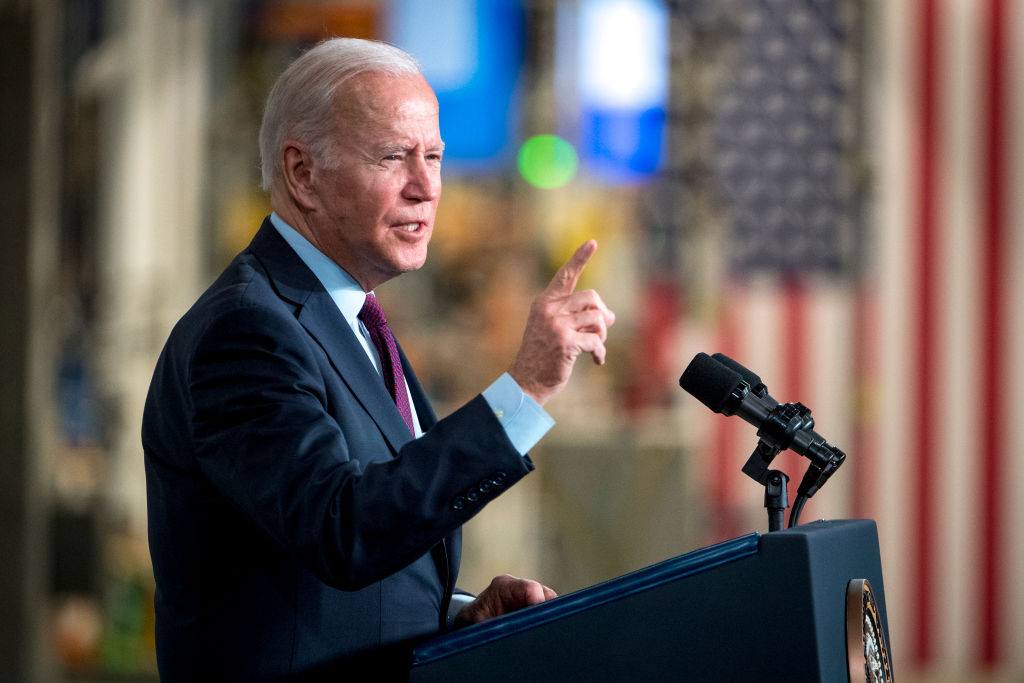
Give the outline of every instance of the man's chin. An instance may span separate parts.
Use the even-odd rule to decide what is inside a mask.
[[[428,250],[425,242],[423,245],[416,248],[403,251],[398,257],[397,262],[401,272],[409,272],[418,270],[424,266],[427,260]]]

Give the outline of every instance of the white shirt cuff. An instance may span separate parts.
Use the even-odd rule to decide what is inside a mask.
[[[552,419],[535,400],[525,393],[508,373],[504,373],[492,384],[482,394],[505,430],[508,437],[520,454],[524,455],[532,449],[556,422]]]

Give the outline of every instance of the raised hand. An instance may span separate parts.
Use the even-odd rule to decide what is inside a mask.
[[[615,316],[594,290],[574,291],[584,268],[597,249],[597,242],[590,240],[578,248],[571,258],[557,272],[545,290],[538,295],[532,303],[521,345],[509,373],[524,391],[542,405],[553,396],[562,390],[568,381],[577,357],[582,353],[590,353],[597,365],[605,363],[607,330],[614,322]]]

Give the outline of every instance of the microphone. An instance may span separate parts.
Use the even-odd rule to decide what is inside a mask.
[[[760,397],[770,401],[774,401],[769,394],[766,386],[759,376],[736,361],[721,353],[714,353],[711,357],[723,365],[737,372],[754,393]]]
[[[789,449],[811,460],[811,466],[800,485],[798,493],[809,498],[815,493],[845,460],[845,454],[830,444],[812,429],[814,422],[809,409],[798,403],[781,404],[772,398],[758,376],[735,361],[720,353],[712,357],[703,352],[696,354],[679,379],[680,386],[714,412],[728,416],[735,415],[756,427],[761,441],[755,455],[760,451],[764,462],[762,467],[750,462],[743,470],[759,481],[766,472],[768,463],[780,450]],[[748,466],[758,473],[748,471]]]

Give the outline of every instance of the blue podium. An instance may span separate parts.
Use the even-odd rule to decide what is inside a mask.
[[[891,681],[884,593],[876,526],[872,520],[818,521],[765,535],[752,534],[706,547],[530,608],[432,639],[415,648],[409,681],[641,681],[864,681],[866,670]]]

